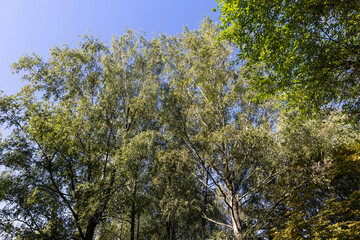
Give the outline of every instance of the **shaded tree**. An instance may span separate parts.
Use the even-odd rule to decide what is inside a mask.
[[[358,134],[357,130],[349,124],[344,123],[345,118],[335,115],[331,115],[322,119],[308,119],[300,123],[291,117],[284,121],[280,120],[279,127],[283,149],[282,155],[286,158],[288,169],[278,180],[278,186],[273,192],[278,195],[284,196],[284,201],[280,203],[272,222],[275,239],[290,239],[305,238],[318,239],[337,238],[356,239],[359,220],[355,215],[359,210],[357,203],[359,173],[356,166],[357,146],[356,141]]]

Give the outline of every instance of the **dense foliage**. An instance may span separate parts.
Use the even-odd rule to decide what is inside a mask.
[[[243,69],[235,67],[231,62],[234,46],[226,42],[218,43],[217,38],[219,28],[206,18],[198,30],[184,29],[183,33],[176,36],[161,35],[150,40],[132,31],[114,39],[108,45],[90,36],[85,36],[77,48],[57,47],[51,49],[49,59],[45,60],[36,55],[25,56],[12,66],[14,71],[22,74],[26,84],[18,94],[0,97],[0,122],[12,132],[1,141],[0,163],[3,169],[0,179],[0,238],[5,239],[79,239],[84,240],[99,239],[258,239],[341,238],[357,239],[359,230],[359,134],[357,126],[348,122],[346,117],[336,112],[312,118],[299,118],[296,111],[279,113],[275,98],[256,104],[252,100],[257,93],[251,90]]]
[[[262,97],[277,94],[282,94],[288,107],[298,106],[318,111],[320,107],[333,108],[340,105],[350,114],[359,115],[359,88],[360,60],[359,56],[360,44],[359,39],[360,2],[356,0],[283,0],[266,1],[258,0],[218,0],[221,16],[222,26],[221,37],[233,41],[239,49],[238,61],[244,61],[248,67],[248,74],[252,75],[254,88],[259,89]]]

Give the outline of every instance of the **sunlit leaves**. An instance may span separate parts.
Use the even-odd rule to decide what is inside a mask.
[[[222,24],[221,38],[233,41],[239,49],[238,61],[246,64],[254,89],[259,90],[260,99],[280,94],[285,96],[285,103],[287,108],[298,107],[303,110],[318,110],[322,107],[333,108],[339,105],[349,113],[356,115],[358,111],[359,73],[359,10],[360,6],[358,1],[331,1],[309,0],[304,1],[286,0],[267,1],[249,0],[218,0]],[[265,67],[259,69],[259,65]]]

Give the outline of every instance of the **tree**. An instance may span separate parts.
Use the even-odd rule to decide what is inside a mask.
[[[349,113],[355,116],[359,115],[359,84],[360,64],[359,53],[360,47],[359,36],[360,2],[355,0],[281,0],[271,1],[249,0],[218,0],[221,16],[222,25],[221,38],[235,42],[239,50],[237,61],[243,61],[247,67],[248,73],[252,80],[253,88],[259,90],[260,98],[282,94],[287,107],[297,106],[304,110],[313,109],[317,110],[324,107],[340,106]]]
[[[0,95],[0,123],[10,128],[11,133],[0,142],[0,165],[4,170],[0,177],[0,237],[6,239],[72,239],[87,240],[132,239],[244,239],[305,237],[310,236],[321,238],[340,237],[357,237],[359,197],[359,155],[358,132],[355,125],[345,124],[340,114],[310,119],[297,119],[295,112],[287,112],[280,118],[274,100],[256,103],[252,100],[256,93],[252,91],[241,69],[231,64],[233,45],[217,41],[219,26],[205,18],[199,30],[193,31],[185,28],[183,33],[176,36],[161,35],[150,40],[130,31],[106,44],[91,36],[85,36],[77,48],[57,47],[51,49],[50,58],[46,61],[35,55],[22,57],[13,67],[15,72],[21,72],[27,84],[19,93],[11,96]]]
[[[283,148],[282,156],[286,159],[288,167],[286,172],[280,176],[274,193],[285,197],[279,206],[272,219],[274,239],[298,239],[302,238],[319,239],[357,239],[360,220],[358,216],[359,209],[359,188],[360,174],[358,170],[358,144],[356,140],[359,132],[355,127],[345,123],[346,117],[333,114],[323,119],[307,119],[301,123],[294,121],[291,113],[285,119],[282,117],[278,126],[278,130]]]
[[[266,188],[273,183],[278,171],[281,171],[281,164],[275,167],[279,159],[276,155],[276,143],[271,127],[271,120],[273,116],[271,109],[271,104],[261,106],[252,104],[249,100],[251,93],[247,91],[245,81],[239,77],[237,70],[231,66],[231,45],[225,44],[218,44],[216,40],[217,29],[208,18],[203,23],[199,31],[193,31],[186,30],[182,36],[170,39],[166,42],[165,61],[171,63],[164,69],[167,74],[165,88],[166,93],[163,105],[167,128],[186,146],[193,159],[194,165],[193,173],[207,188],[207,190],[220,198],[221,206],[225,211],[225,215],[213,218],[203,211],[203,217],[210,222],[218,224],[223,228],[230,229],[235,239],[244,239],[249,236],[257,236],[265,223],[266,215],[271,208],[266,195]],[[208,180],[204,180],[203,173],[207,174]]]
[[[316,216],[313,222],[315,222],[311,229],[313,235],[320,239],[329,239],[333,238],[344,239],[358,239],[360,236],[360,184],[360,151],[359,144],[355,144],[348,146],[344,145],[333,149],[332,156],[334,160],[332,164],[328,169],[328,172],[326,176],[332,187],[332,196],[327,200],[325,205],[321,210],[320,214]]]
[[[168,133],[163,132],[161,140],[161,148],[157,153],[157,159],[151,172],[151,182],[149,189],[151,199],[149,212],[146,220],[147,224],[143,226],[146,229],[144,237],[155,239],[166,239],[170,240],[181,239],[200,239],[201,233],[200,224],[202,219],[200,206],[201,200],[201,194],[199,184],[195,178],[190,174],[189,169],[192,169],[192,162],[185,145],[175,139]]]
[[[5,166],[6,170],[2,175],[0,181],[1,188],[0,199],[4,205],[0,213],[0,227],[2,232],[25,239],[73,239],[92,240],[96,234],[98,227],[109,216],[109,208],[115,200],[116,193],[137,181],[137,173],[150,148],[141,141],[148,139],[151,146],[151,137],[154,126],[151,115],[156,104],[158,74],[161,68],[158,51],[152,42],[130,31],[122,36],[113,40],[110,47],[91,36],[86,36],[77,49],[72,49],[66,46],[62,48],[56,47],[50,50],[50,57],[46,62],[36,55],[25,56],[12,66],[15,72],[25,71],[23,77],[29,83],[19,93],[12,96],[1,96],[0,105],[0,122],[12,128],[12,134],[1,143],[1,157],[0,164]],[[129,153],[131,144],[136,146],[136,151]],[[128,169],[123,166],[129,166],[129,162],[133,163]]]

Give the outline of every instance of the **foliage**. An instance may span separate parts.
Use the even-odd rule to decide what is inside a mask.
[[[27,85],[17,94],[10,96],[0,95],[0,123],[10,128],[10,134],[0,141],[0,164],[4,170],[0,176],[0,237],[4,239],[77,239],[86,240],[131,239],[240,239],[343,238],[354,239],[358,237],[359,225],[359,137],[358,126],[339,113],[303,118],[295,111],[280,114],[275,99],[256,104],[253,100],[257,93],[251,89],[245,70],[231,64],[234,46],[224,41],[219,43],[216,38],[220,27],[206,18],[198,30],[192,31],[186,28],[181,34],[174,36],[161,35],[150,40],[130,30],[106,44],[91,36],[85,36],[77,48],[55,47],[50,50],[50,59],[44,60],[37,55],[25,56],[13,65],[14,72],[22,73]]]
[[[284,151],[283,155],[287,156],[288,166],[288,172],[280,177],[277,194],[286,196],[273,219],[273,229],[275,239],[300,239],[304,238],[317,239],[356,239],[358,235],[358,226],[359,222],[358,213],[359,209],[358,200],[360,173],[358,169],[358,145],[356,141],[359,132],[350,125],[344,123],[345,118],[334,115],[322,120],[317,119],[309,120],[297,126],[293,125],[287,120],[285,125],[279,124],[279,133],[286,136],[283,143]],[[284,191],[291,194],[280,193]]]
[[[276,94],[281,94],[285,101],[287,107],[297,106],[304,110],[313,109],[318,110],[322,107],[332,108],[339,105],[349,113],[357,116],[359,109],[359,37],[360,2],[353,0],[279,0],[271,1],[249,0],[218,0],[221,16],[222,25],[221,38],[233,41],[239,49],[238,61],[243,61],[247,67],[248,75],[252,80],[253,87],[258,90],[261,97],[272,96]]]
[[[207,174],[209,180],[205,182],[199,174],[198,177],[208,190],[218,195],[222,202],[222,206],[227,212],[222,219],[209,217],[207,213],[203,213],[204,218],[223,226],[231,229],[236,239],[250,235],[255,235],[257,230],[262,228],[262,216],[266,214],[267,210],[265,194],[266,186],[271,183],[281,166],[277,168],[276,145],[271,128],[271,120],[274,116],[271,110],[271,104],[259,106],[251,104],[249,100],[251,93],[246,91],[246,82],[240,78],[237,70],[232,67],[230,58],[232,49],[230,45],[218,45],[216,39],[217,29],[208,27],[209,22],[204,22],[200,31],[196,32],[186,31],[180,40],[174,39],[168,43],[165,57],[174,64],[166,68],[167,80],[167,97],[164,108],[169,128],[187,147],[195,161],[196,166]]]
[[[1,121],[13,129],[12,133],[1,145],[1,163],[8,170],[1,178],[1,199],[7,205],[1,212],[1,223],[8,227],[6,231],[13,235],[30,236],[25,238],[48,239],[92,239],[99,224],[106,218],[108,209],[114,199],[114,192],[124,188],[132,181],[134,172],[144,157],[144,153],[151,154],[147,145],[139,140],[151,142],[141,131],[148,130],[150,135],[153,128],[149,109],[156,106],[156,101],[153,97],[156,90],[153,83],[157,81],[155,73],[159,66],[155,48],[151,48],[151,43],[129,31],[124,35],[113,40],[111,48],[91,36],[86,36],[77,49],[67,47],[51,49],[51,57],[46,61],[35,55],[22,57],[13,67],[16,72],[25,71],[23,78],[29,82],[18,94],[11,96],[2,96],[0,104],[1,110]],[[136,150],[129,154],[126,150],[131,150],[134,144]],[[129,158],[137,161],[129,163]]]

